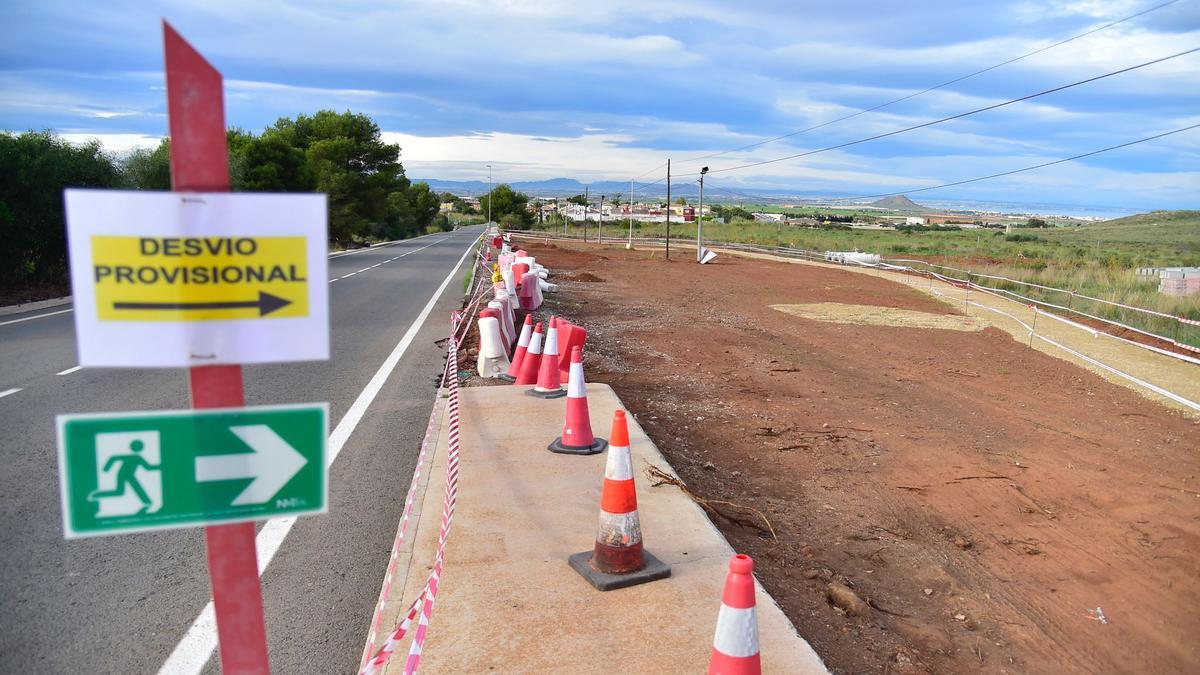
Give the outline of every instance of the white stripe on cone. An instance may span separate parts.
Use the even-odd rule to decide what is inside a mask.
[[[758,627],[755,607],[740,609],[722,605],[719,613],[713,647],[720,653],[734,657],[748,657],[759,653]]]
[[[527,351],[528,354],[540,355],[543,335],[543,333],[532,333]]]
[[[554,356],[557,362],[558,350],[558,330],[556,326],[550,326],[547,331],[543,349],[543,354],[549,356]]]
[[[523,326],[517,343],[518,347],[524,347],[528,348],[533,328],[532,324],[523,324]]]
[[[631,454],[628,447],[616,446],[610,446],[605,471],[605,478],[612,480],[631,480],[633,477],[631,463]]]
[[[642,538],[639,515],[637,510],[627,513],[615,514],[600,510],[599,525],[597,541],[608,546],[619,547],[628,547],[642,542]]]
[[[584,376],[582,363],[571,363],[570,366],[568,384],[568,397],[575,398],[581,398],[586,397]]]

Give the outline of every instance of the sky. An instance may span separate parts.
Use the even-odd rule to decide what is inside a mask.
[[[69,2],[0,0],[0,130],[50,129],[75,142],[95,137],[114,153],[157,143],[167,130],[160,19],[166,18],[225,75],[227,124],[258,132],[279,118],[328,108],[369,113],[387,140],[399,144],[409,177],[486,181],[488,163],[497,182],[568,178],[649,182],[663,177],[668,157],[677,181],[692,181],[702,165],[711,167],[705,189],[784,189],[813,194],[852,195],[902,191],[1033,165],[1200,123],[1200,52],[1021,103],[868,143],[755,167],[735,167],[861,139],[1102,74],[1200,46],[1200,0],[1186,0],[995,70],[852,119],[749,149],[705,157],[832,120],[1002,62],[1160,4],[1164,0],[963,0],[811,2],[807,0],[684,1],[450,0],[435,2],[352,0],[297,2],[247,0]],[[966,186],[920,193],[933,199],[1123,207],[1132,210],[1200,207],[1200,128],[1080,161]]]

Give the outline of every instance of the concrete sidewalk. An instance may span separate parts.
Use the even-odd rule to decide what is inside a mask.
[[[545,400],[524,396],[524,386],[462,388],[461,393],[461,464],[456,512],[445,555],[446,562],[421,665],[422,671],[437,673],[526,672],[608,673],[613,672],[694,673],[706,670],[731,549],[700,508],[673,486],[650,488],[644,470],[649,463],[671,472],[669,465],[630,414],[629,428],[645,547],[673,568],[669,579],[606,593],[597,592],[567,564],[568,555],[591,548],[596,534],[600,492],[606,454],[585,457],[551,454],[545,446],[561,433],[564,399]],[[441,437],[419,509],[423,516],[409,531],[411,555],[399,564],[376,649],[420,591],[434,558],[446,469],[446,419],[443,414]],[[757,602],[763,672],[827,673],[818,656],[798,634],[772,598],[759,585]],[[624,407],[608,385],[591,384],[587,387],[594,433],[606,438],[613,410]],[[386,673],[402,673],[405,653],[395,654]]]

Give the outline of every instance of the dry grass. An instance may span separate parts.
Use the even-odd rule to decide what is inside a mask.
[[[937,314],[887,307],[833,303],[816,303],[814,304],[779,304],[769,306],[773,309],[798,317],[831,323],[931,329],[943,329],[965,331],[980,331],[986,326],[972,317],[949,314]]]

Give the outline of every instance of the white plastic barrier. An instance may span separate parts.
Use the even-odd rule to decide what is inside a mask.
[[[494,314],[496,310],[488,309],[481,312],[477,323],[480,331],[480,343],[477,361],[477,370],[480,377],[489,378],[496,378],[507,371],[510,362],[504,345],[499,322]]]
[[[496,312],[502,341],[506,356],[511,357],[511,346],[515,340],[516,336],[512,324],[508,319],[508,313],[505,301],[496,299],[488,302],[487,306]]]
[[[826,251],[824,255],[824,260],[841,264],[879,265],[882,257],[878,254],[873,254],[857,252],[844,252]]]
[[[535,311],[540,308],[543,301],[542,292],[540,286],[540,280],[535,272],[528,272],[523,276],[518,293],[521,308],[530,311]]]

